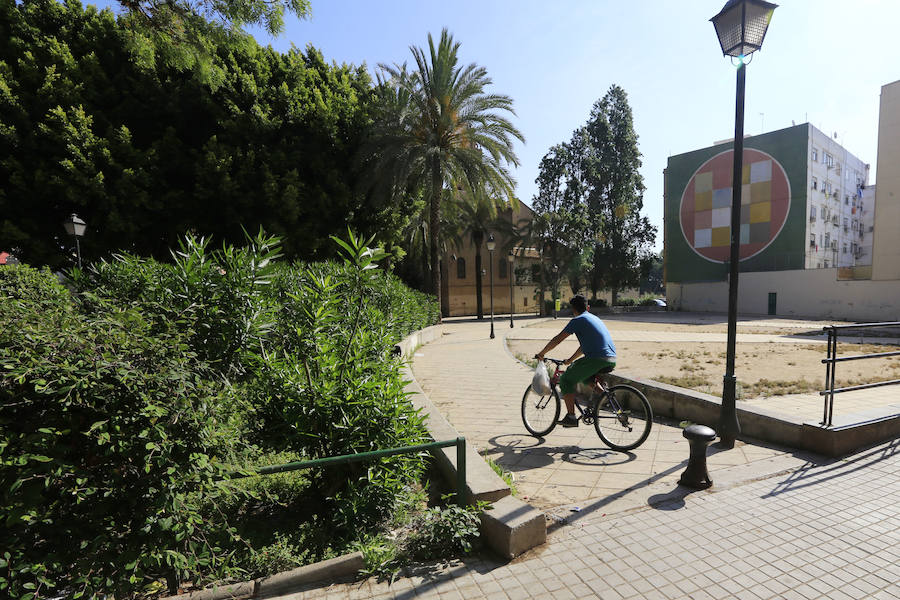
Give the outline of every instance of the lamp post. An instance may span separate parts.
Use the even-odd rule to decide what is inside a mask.
[[[760,49],[776,5],[762,0],[728,0],[720,12],[710,20],[714,26],[724,55],[738,58],[736,96],[730,239],[728,318],[726,365],[726,372],[723,379],[723,393],[719,424],[720,446],[733,449],[736,436],[741,432],[736,413],[736,378],[734,373],[735,357],[740,239],[744,112],[746,58]]]
[[[508,253],[507,259],[509,264],[508,273],[510,285],[510,328],[514,327],[513,315],[514,311],[513,277],[514,271],[514,262],[515,258],[512,250]]]
[[[67,233],[75,237],[78,267],[81,269],[82,263],[79,238],[84,235],[86,228],[86,223],[74,213],[72,213],[68,220],[63,223],[63,225]]]
[[[489,251],[490,269],[490,322],[491,326],[490,335],[491,340],[495,338],[494,325],[493,318],[494,314],[493,301],[493,252],[495,249],[496,245],[493,234],[490,234],[486,244]]]
[[[555,264],[551,267],[554,275],[553,280],[553,286],[552,295],[554,311],[554,319],[557,319],[556,299],[558,283],[558,265]]]

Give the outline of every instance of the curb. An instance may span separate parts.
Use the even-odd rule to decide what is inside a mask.
[[[325,580],[335,580],[357,574],[364,566],[362,552],[355,553],[338,557],[273,575],[249,581],[218,586],[212,588],[164,598],[164,600],[224,600],[258,598],[264,598],[295,590],[302,585]]]

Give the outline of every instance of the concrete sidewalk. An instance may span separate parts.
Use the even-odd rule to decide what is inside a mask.
[[[573,514],[550,534],[547,544],[509,563],[476,558],[444,564],[425,565],[390,584],[374,580],[303,589],[282,599],[422,598],[514,600],[524,598],[580,599],[781,599],[789,600],[900,599],[900,513],[900,445],[895,440],[834,463],[818,464],[808,463],[788,473],[716,491],[699,492],[624,513],[585,510]]]
[[[900,441],[896,440],[835,462],[777,447],[738,442],[733,450],[710,449],[709,467],[714,486],[709,491],[690,493],[676,484],[690,451],[676,423],[656,423],[646,444],[628,454],[609,451],[591,428],[557,429],[541,442],[526,434],[519,413],[521,394],[530,381],[530,371],[507,354],[503,336],[511,330],[501,322],[495,322],[496,340],[488,339],[488,322],[445,322],[443,338],[420,348],[413,360],[413,372],[427,394],[462,435],[516,475],[520,497],[548,512],[549,542],[508,563],[475,558],[446,565],[426,565],[391,584],[370,579],[360,583],[313,587],[282,598],[595,598],[612,599],[625,598],[900,598]]]

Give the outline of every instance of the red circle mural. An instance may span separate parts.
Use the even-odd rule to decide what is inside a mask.
[[[712,262],[726,262],[730,256],[733,150],[728,150],[709,159],[692,176],[681,197],[680,216],[681,229],[688,244],[697,254]],[[743,165],[741,199],[740,261],[758,254],[776,239],[786,222],[791,200],[790,186],[785,170],[779,162],[767,153],[749,148],[743,150]]]

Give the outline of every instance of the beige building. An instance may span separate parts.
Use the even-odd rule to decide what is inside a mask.
[[[492,294],[494,314],[509,314],[511,305],[515,314],[528,313],[537,314],[539,310],[538,285],[533,276],[540,259],[536,249],[513,246],[514,241],[496,232],[494,253],[487,250],[487,239],[481,248],[483,313],[486,317],[490,314]],[[453,248],[442,257],[444,314],[451,316],[477,315],[476,250],[469,239],[459,248]],[[502,212],[500,217],[515,225],[531,220],[534,211],[520,201],[517,207]]]
[[[872,281],[900,281],[900,80],[882,87],[880,102],[877,165],[877,184],[875,192],[876,207],[873,248]],[[893,301],[900,305],[900,290],[897,290]],[[900,317],[899,311],[894,310],[894,318]]]

